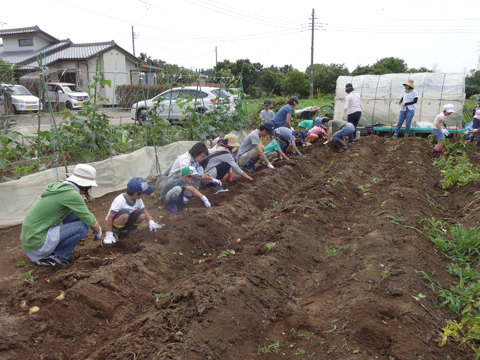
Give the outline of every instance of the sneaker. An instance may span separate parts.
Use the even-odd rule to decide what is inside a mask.
[[[228,182],[232,182],[233,181],[233,177],[232,173],[228,173],[227,178]]]
[[[130,235],[134,233],[135,233],[136,229],[137,231],[138,225],[133,225],[131,228],[127,229],[127,234]]]
[[[49,266],[59,268],[65,268],[70,263],[66,260],[61,258],[54,254],[51,254],[45,258],[41,259],[36,262],[38,265]]]
[[[341,148],[337,151],[340,153],[342,153],[348,149],[346,148]]]
[[[390,138],[393,139],[397,139],[400,138],[396,135],[394,135]]]
[[[246,166],[244,169],[246,171],[250,173],[254,172],[255,171],[255,167]]]

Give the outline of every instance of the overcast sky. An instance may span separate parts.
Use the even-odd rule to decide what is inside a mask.
[[[314,52],[314,63],[343,64],[352,72],[358,65],[371,65],[381,58],[393,56],[404,60],[410,68],[424,67],[447,73],[464,72],[476,68],[479,61],[480,37],[480,14],[476,8],[476,1],[416,0],[389,1],[381,0],[348,0],[320,1],[298,0],[282,2],[243,0],[239,1],[223,0],[85,0],[74,2],[70,0],[23,0],[16,5],[2,6],[0,13],[0,24],[3,29],[27,27],[38,25],[42,30],[59,39],[69,38],[75,43],[113,41],[133,54],[132,25],[135,33],[135,56],[143,52],[155,59],[159,59],[194,70],[212,68],[216,61],[244,59],[261,63],[264,67],[290,65],[303,72],[311,62],[312,10],[315,10]]]

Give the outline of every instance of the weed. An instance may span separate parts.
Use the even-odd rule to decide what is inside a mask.
[[[22,279],[23,277],[23,284],[26,285],[32,285],[37,281],[38,277],[38,274],[37,276],[33,276],[33,272],[37,269],[37,266],[31,270],[24,273],[16,277],[13,277],[14,280]]]
[[[336,208],[336,205],[333,203],[328,203],[328,206],[334,209]]]
[[[235,251],[231,249],[226,249],[228,250],[221,251],[220,255],[216,258],[222,258],[226,257],[230,254],[235,254]]]
[[[152,294],[156,297],[156,302],[158,302],[162,300],[168,296],[165,294],[154,294],[156,293]]]
[[[298,352],[296,353],[292,353],[295,355],[304,355],[306,352],[304,349],[298,348],[297,349]]]
[[[387,153],[386,156],[388,158],[393,156],[393,154],[391,153]]]
[[[372,186],[372,185],[368,183],[366,184],[362,184],[364,185],[356,183],[355,184],[359,189],[363,191],[368,188]]]
[[[305,338],[306,340],[310,340],[312,336],[312,335],[305,334],[301,333],[299,333],[298,336],[301,337]]]
[[[24,261],[19,261],[16,265],[17,268],[29,266],[32,266],[28,264]]]
[[[258,346],[258,354],[260,355],[264,354],[277,353],[280,351],[280,345],[279,341],[277,341],[274,343],[269,345],[265,345],[265,343],[263,347]]]
[[[331,330],[324,331],[324,333],[328,333],[326,334],[331,333],[335,331],[336,331],[337,328],[335,324]]]
[[[389,268],[386,269],[381,272],[381,274],[383,279],[388,279],[390,276],[391,275],[390,270]]]
[[[352,351],[354,352],[352,353],[356,354],[361,352],[361,350],[360,349],[356,349]]]
[[[345,347],[346,347],[347,351],[349,351],[349,347],[348,346],[347,341],[348,340],[344,339],[344,345],[343,343],[342,348]]]
[[[341,247],[337,249],[337,248],[325,246],[325,251],[330,255],[335,256],[340,254],[346,250],[350,246],[349,244],[343,247],[343,248]]]
[[[420,293],[416,296],[412,296],[416,301],[420,301],[422,299],[426,297],[427,296]]]
[[[380,178],[373,178],[372,181],[374,183],[382,182],[384,180]]]
[[[330,186],[334,187],[338,184],[336,183],[343,183],[343,181],[334,177],[332,179],[332,185]]]
[[[277,243],[267,243],[266,246],[268,250],[271,250],[275,248],[276,244]]]
[[[363,173],[363,171],[359,170],[355,170],[356,173],[361,177]]]

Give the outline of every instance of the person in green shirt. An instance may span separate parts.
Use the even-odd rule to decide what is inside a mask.
[[[264,153],[267,157],[268,160],[270,161],[275,158],[282,158],[286,160],[290,160],[289,159],[282,150],[282,146],[288,145],[288,140],[286,139],[281,135],[277,135],[277,137],[270,142],[265,148]]]
[[[301,141],[304,143],[306,143],[306,137],[309,129],[310,130],[314,125],[314,120],[304,120],[298,124],[298,132],[301,137]],[[321,118],[317,118],[315,120],[318,119],[321,121]]]
[[[96,171],[92,166],[84,164],[78,164],[75,168],[73,175],[69,176],[65,182],[58,181],[48,185],[42,194],[36,200],[27,213],[23,222],[21,234],[22,248],[31,261],[41,265],[63,268],[69,264],[68,259],[77,244],[88,235],[89,228],[94,231],[96,239],[100,239],[102,232],[98,222],[95,217],[88,209],[83,197],[90,198],[89,192],[92,186],[98,186],[95,180]]]

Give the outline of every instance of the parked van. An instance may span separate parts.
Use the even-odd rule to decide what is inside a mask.
[[[7,95],[2,96],[0,103],[4,103],[4,98],[8,99],[6,103],[9,108],[16,114],[23,112],[33,112],[37,111],[41,108],[39,99],[31,94],[25,87],[21,85],[1,84],[1,94],[5,93]]]
[[[66,108],[72,109],[80,109],[83,105],[85,101],[89,100],[89,95],[73,83],[51,82],[47,84],[48,94],[49,98],[52,103],[64,103]]]

